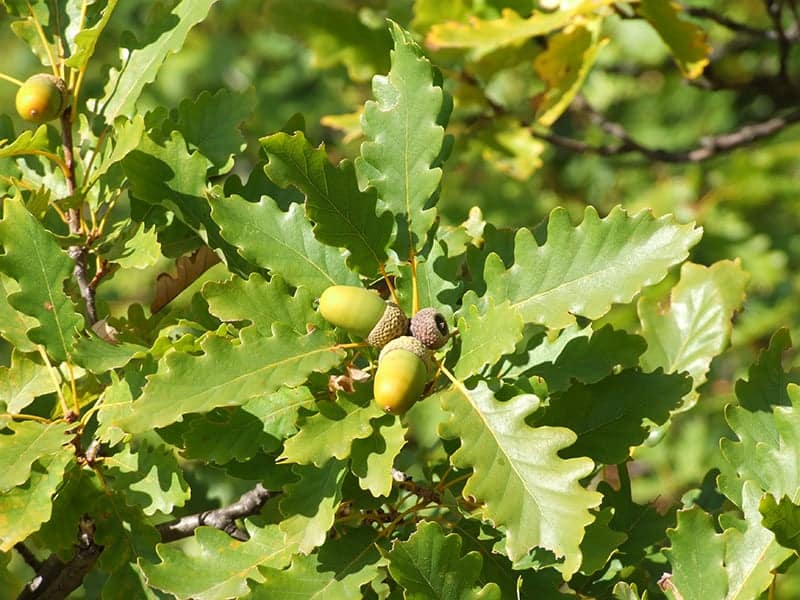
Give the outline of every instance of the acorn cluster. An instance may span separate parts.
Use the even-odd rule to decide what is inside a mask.
[[[443,315],[434,308],[426,308],[417,312],[410,320],[397,304],[383,300],[376,292],[353,286],[335,285],[326,289],[320,297],[319,306],[322,316],[330,323],[344,329],[353,335],[364,338],[371,345],[380,350],[377,369],[374,379],[374,399],[388,413],[402,414],[420,398],[427,383],[436,371],[432,351],[445,345],[449,337],[448,325]]]

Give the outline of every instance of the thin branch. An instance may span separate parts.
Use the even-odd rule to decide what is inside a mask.
[[[684,10],[687,15],[700,19],[710,20],[734,32],[748,35],[759,38],[770,39],[777,39],[776,32],[751,26],[732,19],[720,13],[704,7],[684,6]]]
[[[69,561],[64,563],[54,553],[43,563],[37,571],[36,575],[25,587],[18,597],[18,600],[32,600],[44,598],[48,600],[62,600],[81,585],[85,577],[94,565],[104,547],[94,543],[94,523],[88,515],[84,515],[80,523],[75,556]]]
[[[88,251],[85,246],[75,245],[69,247],[68,252],[75,264],[73,272],[76,281],[85,304],[85,309],[89,327],[97,321],[95,297],[95,289],[91,287],[87,264],[87,257]],[[75,173],[73,147],[71,111],[67,109],[62,112],[61,119],[62,143],[64,155],[64,160],[67,170],[66,176],[67,190],[70,196],[74,195],[77,189]],[[68,212],[68,223],[71,234],[81,235],[82,229],[80,209],[71,207]]]
[[[157,525],[163,543],[174,541],[190,536],[194,533],[195,529],[201,526],[210,526],[224,531],[235,539],[242,541],[249,539],[247,532],[238,527],[235,520],[257,514],[269,499],[277,493],[266,490],[260,482],[255,487],[242,495],[236,502],[221,508],[183,517],[174,521]]]
[[[620,141],[616,144],[596,145],[551,133],[533,132],[536,137],[576,153],[589,153],[604,156],[614,156],[637,153],[653,161],[672,163],[701,162],[722,154],[772,136],[789,126],[800,121],[800,110],[796,110],[780,117],[774,117],[758,123],[748,124],[732,132],[703,138],[697,147],[681,150],[672,150],[648,147],[636,141],[621,124],[609,120],[603,115],[592,108],[578,97],[575,102],[575,109],[589,116],[590,120],[608,134]]]
[[[36,573],[40,570],[43,564],[23,542],[19,542],[14,545],[14,549],[19,553],[27,565],[31,567]]]
[[[794,89],[794,85],[790,77],[788,70],[788,62],[791,49],[791,43],[787,36],[783,26],[782,17],[782,6],[783,0],[765,0],[765,5],[770,18],[773,22],[774,30],[777,36],[780,54],[779,73],[781,78],[785,83],[789,89]]]

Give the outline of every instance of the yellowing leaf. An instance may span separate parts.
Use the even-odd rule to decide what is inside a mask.
[[[679,4],[670,0],[641,0],[638,11],[650,23],[670,49],[677,64],[687,78],[692,79],[699,77],[708,63],[711,48],[707,42],[707,37],[705,32],[695,24],[679,18],[682,9]]]

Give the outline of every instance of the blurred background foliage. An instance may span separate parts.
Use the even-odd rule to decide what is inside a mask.
[[[700,483],[719,457],[718,440],[725,432],[721,408],[733,399],[733,385],[776,329],[786,325],[799,341],[800,231],[800,125],[785,127],[775,135],[701,161],[666,162],[636,151],[607,155],[575,151],[542,139],[552,134],[598,148],[620,143],[582,105],[590,106],[608,122],[621,124],[629,136],[645,147],[670,152],[701,146],[703,138],[736,131],[747,123],[764,121],[797,105],[800,67],[794,42],[800,38],[793,0],[782,2],[785,52],[767,8],[771,0],[693,0],[681,17],[704,29],[711,52],[704,74],[688,81],[658,34],[628,6],[617,11],[607,8],[599,36],[606,38],[575,102],[548,130],[535,124],[535,100],[545,87],[535,69],[536,59],[548,46],[544,35],[479,57],[465,50],[438,47],[430,31],[438,23],[498,18],[506,8],[525,16],[536,10],[581,4],[575,1],[478,0],[226,0],[213,7],[211,17],[192,30],[182,52],[171,56],[141,100],[139,109],[172,108],[206,90],[255,91],[255,113],[244,125],[248,146],[235,171],[244,180],[261,170],[257,139],[278,129],[297,112],[304,114],[310,138],[325,143],[333,158],[355,157],[360,143],[357,111],[371,95],[370,77],[387,71],[390,43],[384,20],[389,17],[414,32],[431,60],[439,67],[456,106],[448,130],[454,137],[439,204],[444,227],[465,221],[472,206],[479,206],[486,221],[499,228],[536,225],[557,205],[566,206],[576,217],[589,204],[604,214],[616,205],[697,221],[706,231],[702,241],[693,251],[692,260],[705,265],[724,258],[739,258],[752,276],[745,309],[736,319],[730,349],[717,359],[697,407],[678,417],[661,443],[639,451],[635,465],[637,499],[669,504]],[[84,97],[99,96],[121,37],[148,31],[171,6],[170,2],[120,2],[91,63]],[[103,287],[103,299],[118,313],[125,311],[118,299],[150,301],[155,274],[171,264],[165,258],[156,268],[112,280]],[[22,80],[40,69],[26,46],[5,26],[0,29],[0,69]],[[636,328],[633,307],[618,307],[607,320],[620,327]],[[0,103],[12,107],[14,86],[0,84]],[[708,17],[712,12],[736,23],[738,28]],[[664,296],[670,286],[660,285],[647,293]]]

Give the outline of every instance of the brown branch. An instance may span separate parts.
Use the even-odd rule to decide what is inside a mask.
[[[648,147],[635,140],[621,124],[609,120],[603,115],[594,109],[579,96],[574,102],[574,109],[588,116],[591,121],[605,132],[618,140],[618,144],[602,145],[594,145],[578,140],[551,133],[533,132],[536,137],[576,153],[589,153],[604,156],[614,156],[637,153],[653,161],[672,163],[701,162],[722,154],[772,136],[789,126],[800,121],[800,110],[793,111],[783,116],[771,118],[758,123],[747,124],[732,132],[703,138],[697,147],[681,150],[672,150]]]
[[[235,520],[257,514],[268,500],[277,493],[266,490],[260,482],[252,489],[244,493],[236,502],[224,507],[192,515],[188,515],[174,521],[158,525],[157,528],[161,536],[162,542],[170,542],[190,536],[194,533],[195,529],[201,526],[211,526],[226,532],[235,539],[245,541],[249,538],[247,532],[238,527]]]
[[[37,573],[42,566],[42,563],[24,543],[19,542],[14,545],[14,549],[19,553],[27,565],[31,567]]]
[[[771,39],[777,39],[777,35],[774,31],[751,26],[732,19],[720,13],[704,7],[684,6],[684,10],[687,15],[700,19],[704,19],[712,21],[736,33],[741,33],[758,38]]]
[[[45,598],[49,600],[62,600],[81,585],[85,577],[94,565],[104,547],[94,543],[94,523],[88,515],[84,515],[80,524],[75,556],[69,561],[65,563],[54,554],[45,561],[37,571],[36,575],[25,587],[18,597],[18,600],[32,600]]]
[[[75,263],[73,274],[79,288],[81,296],[84,301],[87,320],[90,327],[97,321],[95,297],[95,291],[90,284],[87,263],[88,250],[85,245],[73,245],[68,248],[68,254]],[[71,113],[68,106],[61,114],[61,122],[62,144],[66,169],[66,178],[67,190],[70,196],[74,195],[77,188],[75,174]],[[80,208],[70,208],[67,215],[69,228],[72,235],[81,235],[82,231]]]
[[[782,22],[782,6],[783,0],[764,0],[768,15],[772,21],[775,33],[776,33],[780,52],[779,73],[781,78],[789,89],[794,89],[794,85],[789,74],[788,67],[788,62],[792,44],[788,38]]]

